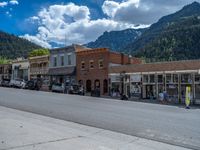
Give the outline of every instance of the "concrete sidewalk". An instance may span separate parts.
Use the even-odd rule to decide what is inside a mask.
[[[74,123],[56,119],[34,114],[16,110],[3,107],[0,106],[0,150],[134,150],[183,150],[187,149],[175,146],[154,141],[144,139],[132,136],[122,134],[101,129],[86,126]]]

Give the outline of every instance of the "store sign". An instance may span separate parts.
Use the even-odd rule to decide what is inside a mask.
[[[120,78],[121,80],[120,76],[114,75],[116,76],[111,76],[110,78],[112,83],[113,82],[120,82],[121,81]]]
[[[169,89],[175,89],[177,87],[173,84],[170,84],[169,87]]]
[[[139,74],[133,74],[135,75],[131,75],[130,78],[130,82],[141,82],[141,75]]]

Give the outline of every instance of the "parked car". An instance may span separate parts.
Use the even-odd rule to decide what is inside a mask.
[[[36,90],[40,90],[41,86],[42,86],[42,82],[41,79],[33,79],[31,80],[30,80],[26,83],[25,88],[25,89]]]
[[[73,84],[68,87],[69,89],[69,94],[75,94],[80,95],[84,95],[84,91],[83,87],[77,84]]]
[[[14,79],[16,80],[11,80],[9,85],[11,86],[9,87],[21,88],[25,88],[26,82],[22,79]]]
[[[54,83],[52,86],[51,90],[53,91],[51,92],[55,92],[64,93],[65,89],[63,84],[58,83]]]
[[[9,87],[10,85],[10,79],[2,79],[1,84],[2,87]]]

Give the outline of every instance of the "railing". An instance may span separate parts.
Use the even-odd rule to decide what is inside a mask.
[[[47,74],[48,72],[48,68],[31,68],[30,70],[30,74]]]

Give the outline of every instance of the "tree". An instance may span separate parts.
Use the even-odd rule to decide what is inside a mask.
[[[34,50],[29,53],[29,57],[41,56],[45,55],[49,55],[50,54],[48,49],[36,49]]]
[[[1,57],[0,55],[0,64],[8,64],[9,62],[9,60],[4,57]]]

